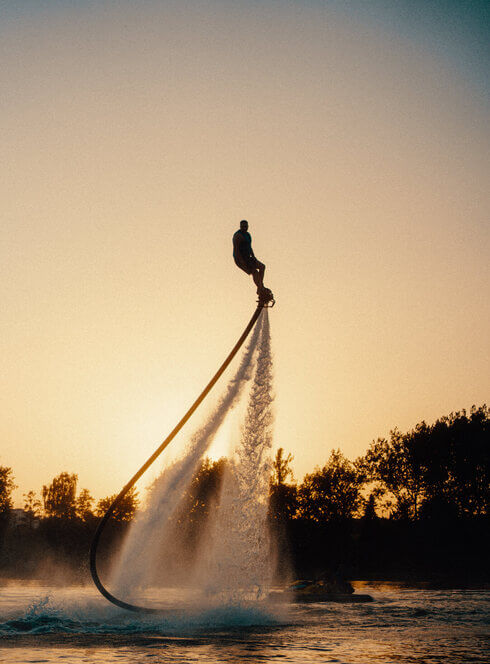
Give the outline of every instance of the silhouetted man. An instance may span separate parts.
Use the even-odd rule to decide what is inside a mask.
[[[258,295],[264,290],[263,280],[265,271],[265,265],[256,259],[252,249],[252,239],[248,229],[248,223],[245,219],[240,222],[240,229],[235,232],[233,236],[233,255],[236,265],[248,274],[252,276],[257,288]]]

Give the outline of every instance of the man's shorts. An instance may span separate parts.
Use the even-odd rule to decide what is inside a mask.
[[[237,266],[248,274],[252,274],[255,270],[260,269],[261,263],[254,257],[250,257],[246,258],[233,256]]]

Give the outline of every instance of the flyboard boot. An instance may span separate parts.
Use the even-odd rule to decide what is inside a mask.
[[[258,301],[257,302],[259,306],[266,307],[270,308],[274,306],[275,302],[274,297],[272,291],[268,288],[264,286],[257,288]]]

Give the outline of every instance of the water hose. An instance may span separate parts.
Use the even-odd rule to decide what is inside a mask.
[[[195,401],[182,418],[161,444],[122,489],[99,522],[91,543],[90,552],[90,569],[93,581],[98,590],[105,598],[118,607],[134,612],[150,614],[162,613],[161,609],[140,606],[126,602],[116,597],[105,588],[100,579],[97,570],[97,549],[101,535],[109,519],[124,497],[143,474],[153,463],[161,453],[169,444],[196,410],[217,382],[241,347],[260,316],[262,310],[267,304],[259,300],[257,308],[241,336],[219,369]]]

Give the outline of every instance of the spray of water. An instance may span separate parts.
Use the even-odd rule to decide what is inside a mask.
[[[193,436],[183,456],[161,474],[153,484],[148,495],[145,509],[139,512],[128,534],[116,566],[112,573],[111,585],[115,588],[116,593],[131,598],[137,590],[151,585],[155,570],[167,566],[170,572],[172,557],[176,556],[177,542],[169,542],[170,522],[178,507],[203,457],[213,440],[226,415],[237,403],[253,373],[254,357],[261,336],[265,318],[261,316],[236,372],[216,406],[204,424]],[[166,538],[166,547],[161,545]]]
[[[210,528],[208,539],[203,545],[196,581],[209,594],[227,603],[240,603],[244,600],[258,599],[267,594],[272,576],[270,548],[267,519],[273,417],[272,362],[269,323],[266,311],[259,342],[256,368],[240,439],[234,457],[227,466],[214,522]]]

